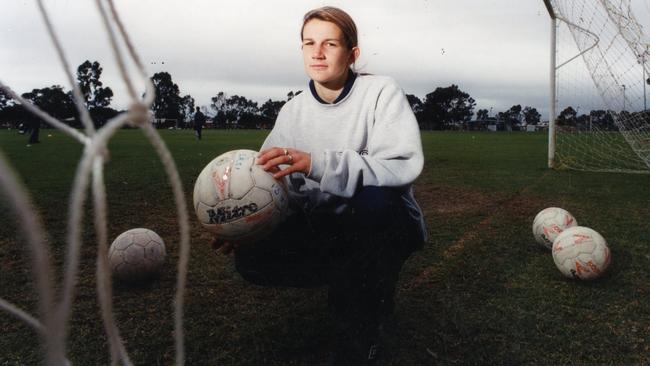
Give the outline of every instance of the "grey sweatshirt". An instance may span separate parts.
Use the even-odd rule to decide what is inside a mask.
[[[347,198],[353,196],[359,186],[375,186],[398,187],[404,190],[402,196],[412,218],[420,223],[423,239],[427,240],[422,213],[413,196],[411,185],[422,171],[424,161],[420,134],[417,122],[403,91],[392,78],[374,75],[358,75],[348,94],[335,104],[324,104],[318,101],[308,92],[301,93],[285,104],[279,114],[273,129],[264,142],[262,149],[273,147],[290,147],[311,153],[311,167],[308,175],[294,173],[289,178],[290,193],[293,209],[305,212],[326,212],[341,213],[347,209]]]

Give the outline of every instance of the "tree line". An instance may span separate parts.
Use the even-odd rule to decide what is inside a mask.
[[[109,106],[113,97],[113,92],[110,87],[104,87],[100,80],[102,69],[98,62],[86,61],[77,67],[77,84],[84,100],[84,106],[89,112],[97,127],[103,125],[106,121],[120,113]],[[80,127],[79,113],[72,96],[72,91],[65,91],[61,85],[53,85],[49,87],[37,88],[20,96],[32,103],[55,118],[74,127]],[[0,90],[0,123],[16,127],[21,124],[38,123],[38,118],[31,114],[2,90]]]
[[[466,127],[472,120],[476,103],[473,97],[453,84],[447,87],[438,87],[422,99],[412,94],[406,94],[407,99],[413,110],[421,129],[434,130],[456,129]],[[271,128],[283,104],[302,92],[290,90],[286,100],[275,100],[269,99],[261,105],[241,95],[229,95],[221,91],[212,97],[209,105],[201,107],[210,118],[214,128]],[[195,99],[190,95],[181,95],[180,89],[168,72],[159,72],[150,77],[156,94],[151,109],[158,127],[170,127],[185,128],[192,127],[192,121],[196,105]],[[76,80],[84,99],[84,106],[89,112],[96,125],[100,127],[120,112],[110,107],[114,92],[101,82],[102,68],[98,62],[85,61],[77,67]],[[74,127],[81,127],[77,108],[71,91],[66,91],[59,85],[34,89],[21,95],[25,99],[29,101],[54,117]],[[540,122],[540,115],[534,107],[515,105],[508,110],[499,112],[491,117],[487,109],[478,109],[474,122],[493,123],[503,123],[507,125],[517,125],[524,121],[528,124],[536,124]],[[23,107],[0,90],[0,124],[14,126],[36,120]],[[568,123],[574,121],[566,116]]]

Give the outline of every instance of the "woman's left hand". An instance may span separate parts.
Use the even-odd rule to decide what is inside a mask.
[[[274,178],[278,179],[294,172],[300,172],[305,174],[309,174],[311,163],[311,154],[291,148],[272,147],[259,152],[257,160],[257,164],[262,166],[263,170],[274,172]],[[280,170],[279,165],[288,165],[288,167]]]

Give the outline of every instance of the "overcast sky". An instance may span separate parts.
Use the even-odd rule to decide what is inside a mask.
[[[359,29],[361,56],[359,63],[361,71],[393,76],[406,92],[422,98],[436,88],[457,84],[477,101],[476,108],[492,109],[492,114],[516,104],[535,107],[546,116],[549,94],[550,20],[543,2],[539,0],[362,0],[347,1],[281,0],[266,1],[254,0],[220,1],[196,0],[114,0],[124,22],[150,74],[161,71],[170,72],[182,95],[191,94],[198,105],[208,106],[211,97],[222,91],[229,95],[239,94],[261,103],[268,99],[285,100],[287,92],[305,89],[308,80],[302,66],[299,33],[303,14],[308,10],[325,5],[339,6],[352,15]],[[28,0],[3,1],[0,16],[0,79],[19,93],[57,84],[69,89],[34,1]],[[86,60],[99,61],[104,69],[101,80],[115,92],[112,107],[125,108],[126,98],[93,0],[45,0],[73,69]],[[647,1],[632,0],[641,11],[649,13]]]

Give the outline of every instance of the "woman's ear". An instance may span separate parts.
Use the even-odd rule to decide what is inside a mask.
[[[351,51],[349,64],[351,64],[355,63],[358,59],[360,55],[360,49],[357,47],[353,47]]]

